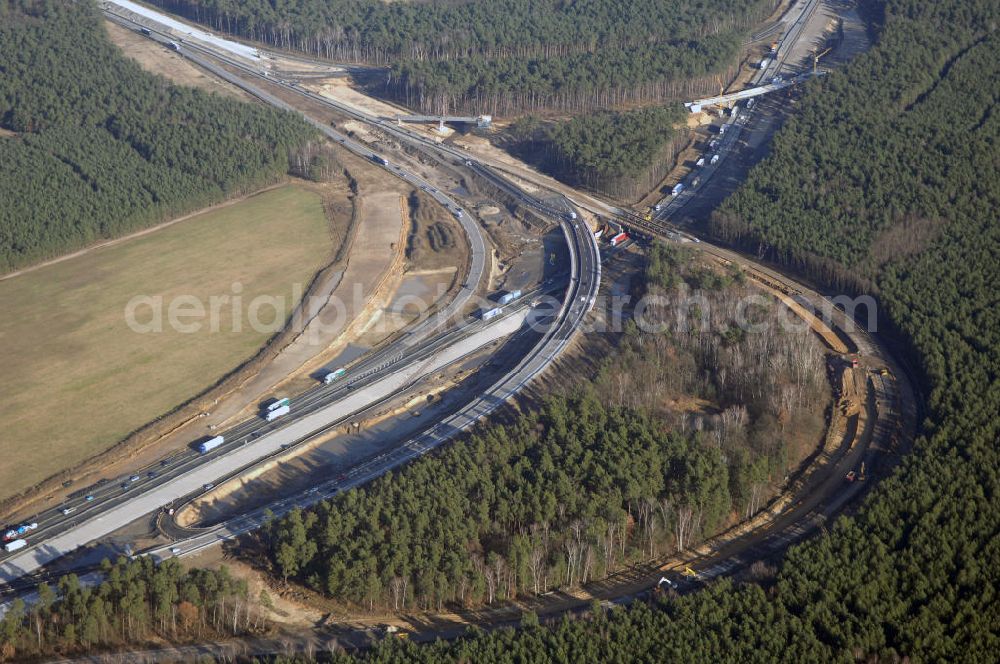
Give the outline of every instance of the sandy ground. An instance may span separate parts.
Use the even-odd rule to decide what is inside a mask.
[[[104,22],[111,41],[119,47],[124,54],[135,60],[147,71],[164,76],[177,84],[200,88],[210,92],[215,92],[240,99],[247,100],[252,99],[238,88],[209,75],[176,53],[140,34],[122,27],[109,21]]]
[[[281,351],[277,357],[253,379],[240,389],[240,399],[229,399],[206,419],[205,426],[215,428],[224,426],[237,417],[249,414],[247,407],[255,410],[258,403],[271,396],[273,389],[301,371],[309,371],[311,361],[350,342],[349,327],[367,314],[394,290],[394,285],[385,283],[399,260],[402,249],[402,235],[404,231],[403,201],[398,193],[390,191],[364,195],[360,199],[360,230],[353,243],[346,269],[330,274],[314,299],[309,302],[304,319],[308,320],[299,336]]]
[[[413,111],[365,95],[352,87],[347,78],[328,78],[313,82],[304,83],[302,87],[312,90],[323,96],[337,101],[369,114],[392,119],[398,115],[410,115]]]
[[[473,356],[435,373],[412,390],[355,419],[358,428],[340,428],[305,445],[299,446],[239,479],[220,486],[208,498],[197,501],[179,512],[177,518],[180,525],[189,526],[197,522],[210,525],[236,513],[242,513],[274,499],[301,491],[348,469],[377,454],[396,448],[400,441],[432,426],[452,412],[470,397],[475,388],[482,388],[487,381],[485,376],[471,376],[474,370],[489,360],[489,354],[503,342],[494,342]],[[469,385],[462,382],[470,377]]]
[[[820,52],[824,49],[836,26],[837,15],[843,12],[846,5],[835,0],[822,0],[805,26],[801,35],[787,55],[784,62],[783,71],[800,69],[804,70],[811,69],[813,53]]]
[[[264,574],[238,559],[228,557],[220,547],[212,547],[192,557],[184,559],[184,565],[190,569],[218,569],[225,566],[235,577],[245,579],[248,584],[249,597],[256,601],[262,598],[262,592],[269,598],[272,608],[267,610],[267,617],[275,622],[291,626],[311,626],[323,619],[323,613],[284,598],[276,582],[271,582]]]

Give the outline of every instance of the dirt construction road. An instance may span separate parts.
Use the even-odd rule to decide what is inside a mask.
[[[293,322],[301,331],[266,367],[240,389],[241,398],[222,405],[207,422],[217,427],[223,427],[238,417],[247,415],[246,403],[251,411],[260,402],[270,397],[277,387],[301,373],[315,370],[321,361],[349,342],[351,338],[391,296],[399,273],[405,229],[401,195],[393,190],[361,196],[359,204],[359,230],[352,245],[346,268],[328,275],[315,296],[306,303],[299,321]]]

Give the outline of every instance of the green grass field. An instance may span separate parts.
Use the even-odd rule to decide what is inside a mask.
[[[161,230],[0,282],[0,373],[3,377],[4,421],[0,436],[0,497],[9,496],[114,445],[133,430],[182,403],[249,358],[271,334],[248,325],[248,304],[259,295],[284,297],[286,316],[291,313],[293,292],[300,296],[331,252],[329,228],[319,195],[291,184],[198,216]],[[136,332],[126,323],[125,308],[134,296],[162,297],[163,332]],[[183,318],[182,323],[202,321],[201,332],[183,333],[170,329],[168,304],[179,295],[204,303],[205,318]],[[210,297],[234,295],[234,283],[241,284],[242,312],[237,332],[231,300],[217,308],[218,332],[209,330]],[[151,305],[137,307],[134,320],[147,325],[154,318]],[[258,319],[267,322],[274,318],[271,306],[263,306]]]

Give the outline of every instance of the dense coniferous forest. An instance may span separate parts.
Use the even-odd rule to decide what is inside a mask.
[[[43,583],[38,588],[38,599],[29,605],[17,598],[0,622],[0,661],[23,661],[32,656],[92,651],[125,645],[136,645],[160,638],[182,641],[252,633],[265,627],[266,623],[255,607],[258,600],[249,598],[245,581],[232,578],[226,569],[185,571],[176,560],[168,560],[157,566],[151,558],[144,557],[133,561],[122,558],[113,563],[105,559],[102,566],[105,579],[95,587],[86,586],[74,575],[63,576],[55,588]]]
[[[684,114],[682,107],[655,107],[625,112],[606,111],[575,117],[565,122],[549,123],[532,116],[524,117],[513,123],[507,135],[511,152],[564,182],[598,191],[619,199],[632,199],[647,193],[660,182],[672,166],[676,153],[687,139],[687,132],[681,130]]]
[[[882,478],[857,514],[839,519],[826,533],[790,550],[770,589],[724,581],[687,597],[666,599],[660,606],[598,611],[589,619],[561,621],[556,627],[474,634],[459,641],[421,647],[391,639],[365,659],[376,661],[772,661],[900,661],[994,661],[1000,644],[996,627],[1000,622],[1000,512],[996,509],[1000,486],[1000,327],[995,286],[1000,282],[1000,173],[998,162],[998,5],[988,0],[949,0],[933,3],[914,0],[868,1],[861,5],[880,25],[876,47],[846,68],[812,84],[797,113],[779,134],[772,152],[715,220],[714,232],[833,284],[877,288],[888,321],[909,343],[929,393],[927,423],[913,450],[891,477]]]
[[[16,133],[0,137],[0,273],[75,249],[98,240],[116,237],[238,193],[250,191],[284,176],[288,167],[287,150],[306,141],[313,131],[296,116],[178,86],[145,72],[108,41],[95,5],[55,0],[0,0],[0,127]]]
[[[720,450],[691,436],[669,433],[638,411],[606,407],[591,394],[573,398],[552,398],[541,410],[449,447],[439,456],[427,458],[304,513],[296,511],[265,528],[261,536],[276,575],[285,579],[296,579],[325,594],[366,606],[440,609],[447,601],[472,606],[598,578],[629,560],[662,550],[678,536],[682,545],[688,537],[719,527],[731,507],[726,467]]]
[[[261,0],[156,0],[155,4],[227,32],[281,47],[295,49],[342,61],[392,65],[389,76],[380,75],[375,88],[426,112],[465,112],[507,114],[528,110],[578,111],[628,102],[645,102],[718,89],[716,75],[729,76],[746,30],[776,8],[773,0],[736,1],[658,0],[563,2],[552,0],[472,0],[465,2],[384,2],[380,0],[290,0],[278,3]]]
[[[879,23],[876,47],[845,69],[815,82],[774,143],[774,151],[712,222],[713,233],[834,285],[877,289],[888,323],[907,340],[928,392],[926,430],[892,477],[882,478],[857,514],[839,519],[827,532],[791,549],[769,588],[720,581],[695,594],[560,621],[556,626],[471,634],[462,640],[421,646],[394,639],[360,658],[378,662],[431,661],[850,661],[860,659],[935,661],[994,661],[1000,644],[996,626],[1000,621],[1000,513],[996,508],[1000,487],[1000,329],[995,285],[1000,282],[1000,197],[997,30],[1000,8],[993,0],[864,0],[861,7]],[[341,552],[353,542],[324,542],[317,523],[339,525],[329,504],[315,513],[276,522],[267,533],[288,543],[274,552],[289,564],[289,575],[322,585],[340,558],[311,556],[301,532],[319,532],[318,546]],[[597,409],[578,417],[543,420],[543,429],[525,429],[527,443],[582,428],[581,445],[605,443],[590,426],[606,417],[628,435],[647,436],[627,410]],[[457,467],[449,477],[428,473],[425,459],[404,472],[415,497],[452,489],[466,476],[487,475],[483,467]],[[369,557],[357,576],[358,598],[392,598],[392,590],[377,587],[379,558]],[[453,517],[441,512],[464,500],[459,492],[453,501],[423,506],[429,533],[441,523],[441,541],[449,541]],[[394,490],[388,477],[365,490],[349,492],[332,504],[338,506]],[[540,492],[518,498],[523,510],[544,509]],[[657,438],[626,448],[636,461]],[[517,427],[483,433],[482,441],[517,431]],[[457,527],[466,529],[483,520],[462,515]],[[654,442],[683,450],[687,440]],[[300,571],[294,564],[308,557],[312,570]],[[511,493],[531,484],[530,477],[510,486]],[[364,519],[383,519],[384,512],[365,512]],[[620,490],[609,494],[620,501],[630,494]],[[395,533],[388,527],[376,531],[389,538]]]
[[[579,585],[608,575],[631,561],[646,560],[688,547],[733,519],[751,516],[764,506],[769,478],[788,473],[786,442],[779,428],[811,413],[816,444],[823,419],[809,404],[824,404],[823,364],[816,342],[807,330],[784,331],[774,324],[769,334],[735,335],[734,313],[746,288],[739,278],[692,265],[689,254],[660,245],[654,251],[643,288],[665,304],[647,309],[645,317],[655,329],[645,333],[633,324],[591,388],[571,397],[552,397],[541,409],[521,415],[510,425],[495,427],[305,513],[295,512],[270,524],[260,536],[268,562],[279,577],[299,580],[321,593],[367,607],[440,609],[445,603],[472,606]],[[670,426],[657,407],[680,387],[714,399],[719,411]],[[688,327],[677,314],[691,285],[698,285],[702,321]],[[728,375],[725,386],[703,383],[698,365],[710,359]],[[762,308],[753,321],[763,323],[776,313]],[[673,384],[666,384],[658,374],[673,374]]]

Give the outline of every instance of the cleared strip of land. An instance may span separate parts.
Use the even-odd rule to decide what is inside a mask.
[[[280,325],[317,272],[331,257],[330,229],[319,195],[290,184],[143,236],[0,282],[0,361],[5,389],[5,423],[0,432],[0,497],[12,495],[115,444],[131,431],[171,409],[212,384],[258,350],[275,329],[250,325],[251,303],[258,301],[257,316],[265,325],[275,319],[273,304],[282,309],[275,324]],[[169,305],[180,297],[203,304],[206,315],[182,317],[179,322],[200,325],[200,331],[184,333],[169,325]],[[153,298],[135,310],[137,323],[151,324],[157,298],[162,302],[163,332],[138,333],[129,327],[125,317],[126,305],[137,295]],[[210,322],[212,297],[223,304],[217,307],[215,333]]]

